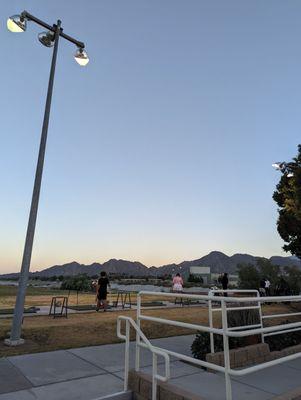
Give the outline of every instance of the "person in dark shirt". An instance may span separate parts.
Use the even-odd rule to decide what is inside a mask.
[[[105,271],[102,271],[98,280],[97,289],[97,297],[96,295],[97,304],[96,311],[99,311],[100,308],[103,308],[104,311],[106,311],[108,305],[107,302],[107,289],[109,285],[110,285],[109,280]]]
[[[264,297],[265,295],[266,297],[266,291],[265,286],[266,288],[266,280],[267,279],[263,278],[260,281],[260,285],[259,290],[260,296]]]
[[[224,273],[221,279],[222,288],[225,290],[229,289],[228,288],[228,282],[229,282],[228,278],[228,274],[226,273]],[[227,292],[226,292],[224,293],[222,294],[227,297]]]

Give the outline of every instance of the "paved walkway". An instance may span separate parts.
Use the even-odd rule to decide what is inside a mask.
[[[122,391],[123,387],[124,353],[124,343],[111,345],[97,346],[4,358],[0,359],[0,400],[93,400],[112,393]],[[266,400],[271,399],[276,395],[293,389],[301,385],[301,358],[290,362],[245,376],[232,379],[234,400]],[[171,383],[178,385],[190,391],[201,395],[209,400],[225,400],[225,387],[223,374],[208,373],[198,368],[172,358],[171,373]],[[189,335],[177,337],[158,339],[152,341],[156,346],[166,348],[184,354],[190,355],[190,346],[194,337]],[[143,349],[141,359],[144,372],[151,372],[152,357],[148,351]],[[134,363],[134,343],[131,343],[132,348],[130,352],[132,367]],[[160,365],[159,370],[164,366]]]

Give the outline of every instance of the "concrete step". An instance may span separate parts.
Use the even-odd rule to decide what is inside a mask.
[[[132,400],[132,391],[128,391],[126,392],[120,392],[113,394],[101,397],[94,400]]]

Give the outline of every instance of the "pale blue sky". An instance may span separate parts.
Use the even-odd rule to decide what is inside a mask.
[[[32,23],[25,34],[12,34],[5,29],[7,16],[26,10],[52,24],[60,17],[65,32],[85,42],[91,61],[84,70],[73,61],[74,46],[62,40],[60,45],[40,205],[32,263],[32,270],[73,260],[84,263],[101,262],[113,257],[140,261],[149,266],[197,258],[213,250],[221,250],[230,255],[237,252],[266,256],[281,254],[282,243],[276,230],[276,207],[271,197],[279,176],[270,166],[273,161],[288,160],[295,155],[300,141],[301,109],[301,5],[300,1],[267,0],[185,0],[88,0],[19,1],[1,1],[1,89],[0,93],[1,119],[0,179],[1,193],[0,272],[17,271],[21,261],[39,142],[51,55],[51,50],[40,45],[36,38],[41,29]]]

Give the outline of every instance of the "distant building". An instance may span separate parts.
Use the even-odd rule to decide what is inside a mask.
[[[211,271],[210,267],[204,266],[191,266],[188,270],[186,275],[185,278],[189,280],[189,276],[193,278],[201,278],[203,282],[204,285],[207,285],[211,283]]]

